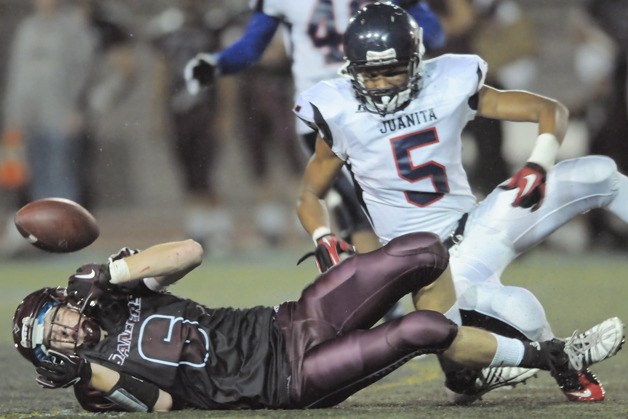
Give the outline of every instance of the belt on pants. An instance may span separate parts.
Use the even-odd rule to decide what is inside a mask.
[[[443,241],[444,244],[448,249],[461,242],[463,238],[463,235],[469,214],[465,212],[459,220],[455,229],[448,238]]]

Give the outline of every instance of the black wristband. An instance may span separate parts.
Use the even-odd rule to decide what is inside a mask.
[[[159,388],[155,385],[151,383],[134,377],[128,374],[120,372],[120,377],[118,381],[114,386],[109,393],[105,394],[105,397],[127,411],[152,412],[159,396]]]

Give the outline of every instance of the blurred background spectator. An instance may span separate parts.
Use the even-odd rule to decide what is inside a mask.
[[[13,160],[5,164],[16,164],[16,158],[22,157],[23,170],[21,176],[14,176],[4,182],[7,186],[20,190],[17,205],[48,196],[64,197],[78,202],[84,202],[81,172],[81,142],[85,116],[79,100],[85,91],[93,60],[95,45],[93,34],[77,8],[62,4],[61,0],[33,0],[31,13],[22,20],[13,39],[8,64],[7,89],[4,101],[4,127],[3,144],[6,156]],[[13,235],[9,234],[4,237],[2,245],[6,252],[11,252],[15,246]]]
[[[256,230],[268,245],[278,245],[289,237],[294,215],[294,203],[299,181],[302,175],[306,159],[297,139],[292,111],[294,94],[293,81],[291,73],[291,62],[286,54],[281,33],[276,33],[258,65],[244,71],[237,76],[239,105],[238,114],[239,118],[238,133],[241,137],[246,159],[247,172],[255,192],[252,198],[255,203],[254,221]],[[284,187],[278,187],[281,182]]]
[[[78,1],[74,2],[80,8],[84,18],[91,30],[96,42],[96,51],[88,82],[80,101],[86,117],[83,131],[81,161],[91,161],[89,165],[83,164],[81,169],[83,203],[89,208],[95,205],[103,205],[102,198],[95,187],[98,183],[98,176],[104,174],[98,167],[100,157],[106,153],[97,153],[98,149],[103,150],[99,141],[99,120],[119,105],[134,87],[137,75],[137,64],[133,48],[134,44],[130,29],[133,25],[128,9],[118,4],[99,0]]]

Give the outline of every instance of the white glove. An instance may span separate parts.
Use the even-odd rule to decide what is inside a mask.
[[[184,77],[187,89],[191,95],[195,95],[199,93],[202,87],[206,87],[212,85],[219,73],[218,66],[218,54],[199,53],[192,59],[188,61],[184,69]]]

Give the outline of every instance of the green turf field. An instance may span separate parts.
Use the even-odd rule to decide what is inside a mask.
[[[628,416],[628,350],[623,350],[615,357],[593,368],[605,385],[608,399],[603,403],[582,406],[568,403],[548,374],[543,374],[523,386],[495,391],[485,396],[484,400],[469,407],[446,406],[442,389],[443,378],[433,357],[424,357],[412,361],[377,384],[357,394],[336,408],[315,411],[197,412],[191,411],[163,414],[159,417],[197,418],[202,417],[334,417],[445,418],[580,417],[615,418]],[[628,322],[628,261],[624,255],[593,254],[581,255],[565,255],[542,249],[538,249],[511,266],[504,276],[504,283],[523,285],[533,291],[543,303],[557,336],[569,336],[575,328],[586,328],[610,316],[618,316]],[[0,417],[24,418],[36,416],[53,417],[72,417],[83,415],[69,390],[42,390],[34,383],[34,372],[12,347],[10,323],[14,308],[24,295],[38,287],[61,284],[80,263],[104,259],[107,254],[85,253],[66,255],[1,262],[3,291],[0,295],[0,313],[5,320],[5,329],[1,335]],[[212,306],[231,306],[274,305],[284,300],[297,297],[301,289],[316,274],[313,265],[295,267],[301,248],[293,251],[256,253],[225,259],[207,259],[202,266],[172,288],[173,292]],[[131,414],[124,417],[150,417],[142,414]],[[409,309],[411,302],[404,300],[404,306]]]

